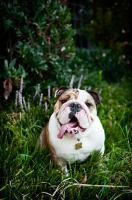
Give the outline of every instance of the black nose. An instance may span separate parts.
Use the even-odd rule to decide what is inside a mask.
[[[76,103],[71,103],[70,105],[70,109],[71,111],[77,113],[75,112],[79,112],[82,108],[81,105],[75,102]]]

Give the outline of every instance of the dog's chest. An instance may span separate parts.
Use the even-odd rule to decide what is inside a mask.
[[[71,163],[75,162],[76,161],[84,161],[91,153],[94,149],[96,151],[101,149],[103,147],[104,143],[104,131],[99,119],[97,117],[89,128],[79,136],[79,135],[75,137],[68,137],[65,135],[64,134],[62,139],[61,139],[57,137],[57,135],[59,131],[57,119],[56,120],[55,114],[53,114],[50,119],[49,124],[49,136],[51,143],[51,144],[55,150],[56,154],[60,157]],[[102,152],[103,154],[103,149]]]
[[[54,143],[54,147],[57,155],[60,157],[64,158],[66,161],[70,161],[70,163],[72,163],[76,161],[84,161],[90,154],[92,148],[90,144],[90,146],[88,146],[88,142],[86,138],[76,139],[78,138],[68,138],[64,136],[63,139],[58,141]]]

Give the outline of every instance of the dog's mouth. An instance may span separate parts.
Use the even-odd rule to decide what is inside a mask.
[[[80,126],[78,121],[76,117],[74,116],[68,123],[61,125],[63,124],[60,124],[61,128],[60,126],[60,131],[57,136],[58,138],[62,139],[64,134],[68,136],[74,137],[72,136],[74,136],[80,132],[84,132],[85,130],[85,128],[83,128]]]

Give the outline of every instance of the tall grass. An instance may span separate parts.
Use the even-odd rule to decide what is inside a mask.
[[[69,168],[70,176],[67,178],[50,161],[50,157],[47,149],[42,149],[38,147],[38,138],[41,131],[53,110],[52,107],[45,111],[43,102],[43,106],[35,106],[31,101],[31,109],[24,112],[19,112],[15,118],[7,114],[15,112],[14,106],[5,112],[1,107],[0,122],[0,130],[1,134],[0,141],[0,188],[0,199],[16,200],[23,199],[59,199],[57,200],[70,199],[82,200],[89,199],[91,200],[96,199],[104,200],[105,199],[111,200],[120,199],[132,199],[132,191],[130,187],[132,184],[132,130],[131,125],[132,113],[131,90],[131,86],[125,83],[119,84],[113,84],[109,85],[104,83],[99,85],[94,89],[98,90],[102,87],[102,93],[101,95],[103,99],[102,103],[98,108],[98,114],[106,132],[105,153],[102,159],[100,161],[98,152],[93,152],[92,156],[87,159],[84,163],[76,163],[72,165],[69,164]],[[87,178],[86,182],[82,184],[82,179],[86,176]],[[51,99],[52,105],[55,101]]]

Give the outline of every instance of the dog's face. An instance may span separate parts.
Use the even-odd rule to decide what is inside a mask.
[[[101,99],[97,93],[90,90],[87,91],[78,89],[70,89],[67,87],[62,87],[56,92],[56,97],[57,95],[58,99],[55,105],[54,109],[58,122],[59,132],[57,136],[57,137],[61,139],[64,135],[68,137],[78,137],[83,135],[83,134],[87,135],[87,130],[90,126],[94,120],[97,114],[96,107],[97,104],[100,103]]]

